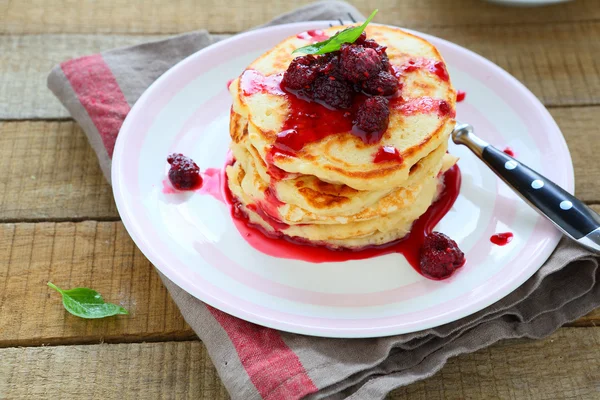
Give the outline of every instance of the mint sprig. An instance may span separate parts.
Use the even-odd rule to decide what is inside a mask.
[[[292,52],[292,54],[299,53],[318,55],[338,51],[344,43],[352,43],[357,40],[378,11],[378,9],[375,9],[363,24],[359,26],[346,29],[338,33],[326,40],[298,48]]]
[[[63,304],[66,310],[72,314],[79,317],[89,319],[97,319],[122,314],[128,314],[128,311],[122,307],[114,304],[105,302],[100,294],[94,290],[87,288],[78,288],[67,290],[60,289],[55,285],[48,281],[48,286],[59,292],[62,296]]]

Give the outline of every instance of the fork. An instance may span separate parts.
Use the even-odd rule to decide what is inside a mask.
[[[452,133],[454,143],[466,146],[527,203],[539,213],[549,220],[568,237],[574,240],[587,249],[600,253],[600,215],[556,184],[519,161],[489,144],[474,134],[474,130],[471,125],[464,123],[457,123]]]

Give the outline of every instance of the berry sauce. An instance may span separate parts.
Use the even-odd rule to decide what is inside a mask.
[[[512,232],[508,232],[504,233],[499,233],[492,236],[491,235],[490,241],[495,244],[501,246],[502,246],[506,245],[511,242],[514,236]]]
[[[441,117],[448,115],[451,117],[455,117],[455,112],[445,100],[436,99],[424,96],[405,101],[402,99],[396,99],[391,103],[391,107],[395,108],[401,111],[403,115],[408,116],[419,114],[427,114],[436,112]]]
[[[201,185],[193,189],[193,191],[203,194],[207,194],[213,197],[219,201],[224,202],[221,188],[223,180],[223,173],[221,169],[215,168],[207,168],[204,172],[200,172],[201,181]],[[162,193],[167,194],[172,194],[183,193],[186,191],[175,189],[166,177],[162,182]]]
[[[228,90],[229,90],[229,89],[231,85],[234,80],[235,79],[229,79],[227,82],[226,86]]]
[[[314,43],[314,42],[318,42],[323,41],[329,39],[329,37],[324,31],[320,30],[307,30],[309,31],[302,32],[296,35],[296,38],[310,41]]]
[[[164,179],[162,182],[162,187],[163,185],[162,192],[162,193],[167,194],[172,194],[180,192],[174,188],[173,187],[170,183],[168,179]]]
[[[458,90],[460,91],[457,91],[456,101],[458,102],[462,102],[465,98],[466,96],[466,92],[462,91]]]
[[[201,194],[207,194],[213,197],[219,201],[224,202],[224,200],[221,188],[224,180],[223,177],[223,173],[222,169],[214,168],[208,168],[203,172],[201,172],[203,182],[202,186],[198,189],[196,191]]]
[[[266,155],[267,172],[270,177],[276,180],[282,180],[294,175],[294,174],[289,173],[280,168],[275,165],[273,161],[273,157],[275,153],[274,151],[269,151]],[[280,151],[279,154],[283,154]]]
[[[509,147],[507,147],[502,151],[506,154],[512,157],[515,157],[515,152]]]
[[[270,233],[259,227],[249,222],[247,217],[240,209],[238,201],[230,192],[227,185],[223,186],[226,201],[230,207],[233,222],[243,238],[253,247],[260,252],[274,257],[300,260],[314,263],[329,262],[339,262],[364,259],[392,253],[401,253],[416,271],[420,273],[420,251],[425,239],[450,209],[458,196],[461,183],[461,176],[460,169],[455,165],[444,174],[445,187],[438,200],[414,223],[410,233],[398,241],[380,246],[371,246],[358,250],[348,250],[330,249],[324,246],[319,246],[306,240],[287,236],[280,232],[288,226],[276,228],[281,223],[269,217],[265,218],[279,233]],[[261,207],[253,206],[259,214],[264,212]]]
[[[268,93],[278,95],[286,95],[286,93],[282,90],[280,85],[283,74],[278,74],[266,76],[255,70],[247,70],[241,75],[240,86],[244,95],[249,96],[259,93]]]
[[[403,159],[399,152],[395,147],[391,146],[381,146],[375,155],[373,162],[378,163],[390,161],[395,161],[402,164]]]
[[[316,101],[310,101],[299,93],[282,91],[281,84],[282,74],[266,76],[254,70],[246,70],[241,76],[241,85],[244,95],[252,95],[258,93],[267,93],[285,96],[289,106],[289,113],[282,127],[282,131],[278,134],[271,152],[266,158],[269,165],[275,154],[283,154],[289,156],[293,156],[307,144],[321,140],[328,136],[344,132],[349,132],[360,138],[365,143],[370,144],[377,143],[385,132],[365,132],[353,124],[353,116],[368,97],[362,94],[355,94],[351,109],[334,109]],[[400,96],[390,98],[390,108],[395,108],[407,116],[423,113],[436,113],[441,117],[448,115],[454,118],[455,112],[445,100],[426,97],[405,100]],[[278,171],[273,171],[276,176]]]
[[[328,136],[342,132],[350,132],[354,126],[349,111],[330,109],[316,102],[311,102],[303,100],[293,95],[287,95],[290,102],[290,111],[284,123],[282,132],[279,133],[275,142],[275,146],[286,150],[299,151],[303,148],[305,144],[318,141]]]
[[[419,58],[417,59],[412,59],[408,61],[404,64],[399,66],[392,66],[397,75],[401,75],[405,73],[413,72],[420,69],[427,70],[432,73],[439,77],[442,81],[449,82],[449,75],[446,68],[445,64],[443,62],[425,58]]]

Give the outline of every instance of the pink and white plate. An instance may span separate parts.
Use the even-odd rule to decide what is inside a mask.
[[[112,175],[115,199],[125,226],[138,247],[161,272],[193,296],[227,313],[258,324],[295,333],[332,337],[376,337],[412,332],[451,322],[480,310],[509,294],[534,274],[550,255],[560,239],[560,233],[525,204],[465,148],[451,145],[450,151],[460,157],[462,188],[456,204],[436,228],[456,240],[466,254],[467,264],[447,281],[431,281],[418,274],[399,253],[374,258],[336,263],[314,263],[270,257],[257,251],[242,238],[232,222],[228,207],[216,198],[199,193],[177,194],[163,193],[162,183],[167,171],[166,156],[173,152],[181,152],[194,159],[202,170],[223,167],[230,140],[228,130],[230,98],[225,85],[256,58],[288,36],[308,30],[329,27],[329,21],[288,24],[247,32],[209,47],[180,62],[152,84],[131,110],[119,134],[114,153]],[[510,147],[519,159],[571,192],[574,186],[571,158],[563,136],[548,112],[532,93],[505,71],[477,54],[444,40],[413,31],[436,45],[446,60],[454,86],[468,94],[457,106],[457,119],[472,124],[480,137],[500,148]],[[510,231],[515,238],[506,246],[497,246],[489,241],[493,234]]]

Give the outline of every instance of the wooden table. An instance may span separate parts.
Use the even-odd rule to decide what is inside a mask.
[[[124,45],[129,45],[201,28],[220,34],[232,34],[266,21],[308,1],[186,0],[124,0],[86,1],[0,0],[0,235],[0,394],[0,398],[20,399],[41,398],[167,398],[224,399],[228,397],[203,346],[181,316],[152,267],[134,245],[120,221],[109,185],[104,181],[86,137],[45,87],[47,73],[54,64],[72,57]],[[544,102],[564,132],[574,159],[577,195],[598,210],[600,205],[600,6],[599,0],[579,0],[563,5],[532,9],[501,8],[478,0],[381,0],[353,2],[364,14],[379,7],[378,21],[420,30],[453,41],[486,56],[518,78]],[[537,399],[556,398],[600,398],[600,309],[562,329],[545,340],[503,342],[475,353],[450,360],[438,375],[394,392],[390,398],[442,399],[485,398]],[[99,290],[108,301],[123,303],[132,315],[88,322],[65,313],[58,295],[45,287],[48,279],[63,287],[87,286]]]

